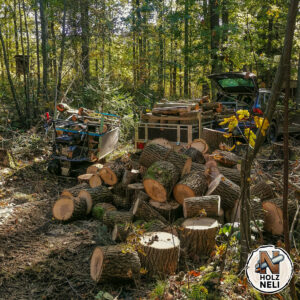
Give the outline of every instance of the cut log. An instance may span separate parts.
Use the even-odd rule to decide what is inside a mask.
[[[167,221],[172,222],[173,222],[178,218],[182,216],[182,209],[179,203],[175,201],[163,202],[159,202],[151,200],[150,200],[149,204],[157,210]]]
[[[211,183],[216,177],[220,175],[220,173],[219,169],[215,160],[208,160],[205,165],[205,171],[204,173],[207,179],[208,179],[208,183]]]
[[[135,218],[138,219],[146,221],[148,221],[156,219],[166,224],[167,222],[167,220],[157,211],[144,201],[141,199],[139,198],[135,201],[132,212]]]
[[[107,184],[112,186],[113,185],[117,184],[121,179],[123,175],[125,170],[124,166],[121,162],[117,161],[114,161],[116,162],[106,164],[99,172],[99,174],[102,180]]]
[[[257,197],[262,201],[274,198],[274,193],[272,188],[270,185],[263,181],[261,181],[258,183],[252,187],[251,186],[250,193],[251,197]]]
[[[213,217],[218,216],[220,215],[221,203],[221,199],[219,195],[209,195],[211,196],[193,197],[189,198],[185,198],[183,204],[183,213],[185,218],[187,218],[198,217],[200,213],[201,215],[201,210],[204,210],[207,217]]]
[[[80,219],[86,216],[87,212],[87,204],[84,198],[59,198],[55,203],[52,210],[53,215],[55,219],[62,221],[68,221]]]
[[[157,161],[151,165],[146,172],[145,177],[144,175],[143,182],[146,193],[150,196],[151,200],[152,199],[159,202],[165,202],[169,197],[173,189],[173,188],[177,181],[179,176],[178,172],[175,166],[171,163],[167,161]]]
[[[237,165],[240,161],[241,158],[235,154],[231,152],[227,151],[215,150],[212,154],[211,156],[222,165],[226,167],[233,167]]]
[[[134,251],[123,251],[126,249],[126,245],[119,244],[117,245],[102,247],[96,247],[93,252],[91,259],[90,266],[90,274],[92,279],[97,282],[109,282],[112,280],[126,280],[130,279],[137,282],[140,277],[140,271],[141,267],[140,260],[137,253]]]
[[[89,182],[90,178],[94,175],[92,174],[81,174],[83,175],[79,175],[77,178],[78,182],[81,183],[85,183],[89,184]]]
[[[228,146],[232,146],[233,143],[232,140],[224,137],[224,132],[219,131],[207,128],[203,128],[202,138],[205,140],[209,147],[210,151],[215,151],[213,150],[219,149],[219,144],[221,143],[225,143],[230,145]]]
[[[181,150],[181,152],[190,157],[191,157],[192,161],[193,162],[202,164],[205,163],[205,159],[202,153],[198,150],[196,148],[190,147],[191,148]]]
[[[221,207],[225,210],[234,208],[235,202],[238,198],[239,200],[240,192],[240,187],[221,174],[218,177],[210,183],[208,190],[206,194],[207,196],[210,195],[217,195],[221,196]]]
[[[161,107],[153,108],[152,110],[152,114],[155,115],[177,115],[180,113],[189,112],[191,111],[191,107],[189,106],[174,106],[170,107]]]
[[[86,171],[86,173],[91,174],[99,174],[99,171],[104,167],[102,166],[104,165],[100,164],[96,163],[98,164],[94,164],[88,167]]]
[[[61,194],[61,197],[64,198],[71,198],[75,197],[76,198],[79,194],[80,191],[86,188],[88,188],[88,184],[84,183],[77,185],[71,188],[63,190]]]
[[[208,188],[207,181],[203,173],[198,172],[194,172],[185,176],[182,180],[178,182],[174,188],[173,192],[175,200],[182,205],[185,198],[186,198],[204,195]]]
[[[209,148],[209,147],[205,140],[203,139],[196,139],[194,140],[193,141],[193,142],[189,144],[189,147],[195,148],[196,149],[202,153],[203,154],[207,153],[207,152]]]
[[[92,216],[96,219],[101,221],[103,220],[103,216],[106,212],[111,211],[115,211],[117,210],[115,206],[109,203],[97,203],[97,204],[93,206],[92,211]]]
[[[169,141],[163,138],[158,138],[154,139],[147,143],[147,145],[154,144],[158,144],[164,147],[169,149],[173,149],[173,147]]]
[[[169,233],[163,232],[150,232],[145,234],[141,237],[140,244],[142,249],[144,253],[139,253],[140,258],[142,267],[148,271],[147,275],[150,276],[157,275],[165,277],[176,272],[179,259],[180,249],[180,241],[176,236]]]
[[[127,238],[132,231],[130,227],[126,224],[115,224],[112,233],[112,240],[118,242],[126,242]]]
[[[204,111],[213,110],[220,113],[221,111],[222,113],[222,103],[216,102],[210,102],[208,103],[203,103],[202,106],[201,106]]]
[[[129,185],[129,184],[137,182],[140,175],[140,174],[139,170],[131,169],[133,170],[125,170],[123,176],[122,180],[122,184],[125,186]]]
[[[124,186],[121,182],[111,187],[113,189],[111,189],[113,193],[121,197],[126,197],[126,186]]]
[[[191,158],[183,154],[178,153],[171,149],[168,149],[160,145],[156,144],[151,144],[147,146],[146,146],[141,155],[139,160],[141,165],[147,168],[149,168],[154,162],[161,161],[167,161],[172,163],[178,170],[181,175],[182,176],[186,174],[190,173],[191,165],[192,161]]]
[[[209,218],[193,218],[191,219],[186,219],[182,224],[182,229],[183,229],[180,233],[180,237],[181,245],[185,248],[186,252],[191,259],[195,261],[199,260],[200,256],[209,256],[215,247],[215,239],[218,229],[218,223],[215,219]]]
[[[191,166],[191,172],[197,172],[202,173],[204,174],[206,167],[205,169],[205,165],[197,163],[195,163],[193,162]]]
[[[123,211],[107,211],[103,216],[103,222],[108,228],[113,229],[115,224],[119,224],[120,223],[124,224],[132,222],[133,216],[131,212]]]
[[[126,189],[126,197],[130,203],[130,206],[135,202],[137,198],[139,193],[144,191],[144,187],[143,183],[131,183],[133,184],[129,184]]]
[[[101,185],[102,183],[101,178],[96,174],[82,174],[77,177],[79,183],[87,183],[93,188]]]
[[[220,166],[218,166],[218,168],[221,174],[222,174],[227,178],[236,184],[239,185],[241,184],[241,175],[239,170],[238,169],[228,168]]]
[[[90,213],[93,206],[97,204],[102,202],[111,203],[113,200],[113,195],[109,189],[107,187],[103,186],[99,186],[95,188],[85,188],[80,191],[78,195],[78,197],[83,198],[86,200],[87,204],[87,209],[88,209],[87,213]]]
[[[129,209],[131,205],[131,202],[129,198],[120,196],[115,194],[113,196],[113,203],[116,207],[124,209]]]

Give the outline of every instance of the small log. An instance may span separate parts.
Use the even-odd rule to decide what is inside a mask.
[[[199,260],[199,256],[209,256],[215,247],[215,239],[218,229],[218,223],[215,219],[209,218],[194,218],[190,219],[186,219],[181,225],[183,230],[180,233],[180,240],[188,255],[191,259],[195,261]]]
[[[180,181],[176,184],[174,188],[173,193],[175,199],[178,203],[183,204],[184,199],[186,198],[204,195],[207,190],[207,181],[203,173],[198,172],[194,172],[187,175]]]
[[[89,184],[89,182],[90,178],[94,175],[92,174],[81,174],[83,175],[79,175],[77,178],[77,179],[80,185],[80,183],[85,183]]]
[[[251,197],[257,197],[262,201],[274,198],[274,193],[272,188],[270,185],[263,181],[261,181],[258,183],[252,187],[251,186],[250,193]]]
[[[175,201],[163,202],[159,202],[151,200],[150,200],[149,204],[161,214],[167,221],[172,222],[173,222],[178,218],[182,216],[182,209],[179,203]]]
[[[207,153],[207,152],[209,148],[209,147],[205,140],[203,139],[196,139],[194,140],[193,141],[193,142],[189,144],[189,147],[195,148],[196,149],[202,153],[203,154]]]
[[[132,212],[134,216],[136,219],[140,219],[146,221],[148,221],[156,219],[166,224],[167,222],[167,220],[157,211],[144,201],[141,199],[139,198],[135,201]]]
[[[120,224],[115,224],[112,233],[112,240],[118,242],[126,242],[127,238],[132,231],[130,227],[126,224],[122,224],[118,223]]]
[[[139,178],[140,174],[139,170],[131,169],[133,170],[125,170],[123,175],[122,182],[123,185],[126,186],[130,184],[138,181],[138,176]]]
[[[63,221],[68,221],[80,219],[86,216],[87,214],[87,204],[84,198],[59,198],[54,204],[54,205],[52,209],[53,217],[58,220]]]
[[[205,171],[204,173],[207,179],[208,179],[208,183],[211,183],[216,177],[220,175],[220,173],[219,169],[215,160],[208,160],[205,165]]]
[[[167,149],[167,148],[157,144],[151,144],[147,146],[146,146],[141,155],[139,161],[141,165],[147,168],[149,168],[154,162],[161,161],[167,161],[172,163],[178,170],[178,171],[182,177],[186,174],[190,173],[191,165],[192,161],[191,158],[183,154],[178,153],[171,149]]]
[[[147,145],[154,144],[158,144],[164,147],[169,149],[173,149],[173,147],[169,141],[163,138],[158,138],[154,139],[147,143]]]
[[[202,173],[204,174],[206,167],[205,169],[205,165],[197,163],[195,163],[193,162],[191,166],[191,173],[193,172],[197,172]]]
[[[77,177],[79,183],[87,183],[93,188],[101,185],[102,183],[100,176],[99,176],[96,174],[82,174]]]
[[[131,212],[123,211],[107,211],[103,216],[103,222],[108,228],[113,229],[115,224],[121,223],[124,224],[132,222],[133,216]]]
[[[189,198],[185,198],[183,204],[183,213],[185,218],[199,217],[200,211],[204,209],[207,217],[213,217],[218,216],[220,215],[221,203],[221,199],[219,195],[209,195],[211,196],[193,197]]]
[[[239,170],[238,169],[228,168],[220,166],[218,166],[218,168],[221,174],[222,174],[227,178],[236,184],[240,186],[241,182],[241,175]]]
[[[124,209],[129,209],[131,205],[131,202],[129,198],[128,197],[124,197],[114,194],[113,197],[113,203],[116,207]]]
[[[239,162],[240,161],[240,157],[233,153],[228,151],[215,150],[212,154],[211,156],[223,166],[228,167],[232,167],[236,166]]]
[[[117,210],[115,206],[109,203],[105,203],[105,202],[103,203],[97,203],[97,204],[93,206],[92,211],[92,216],[96,219],[101,221],[103,220],[103,216],[106,212],[111,211],[115,211]]]
[[[144,187],[143,183],[131,183],[133,184],[129,184],[126,189],[126,197],[128,200],[130,204],[130,206],[135,202],[137,198],[139,193],[144,191]]]
[[[151,277],[151,276],[155,275],[164,276],[172,274],[176,272],[179,259],[180,249],[180,241],[176,236],[169,233],[163,232],[150,232],[144,234],[141,238],[140,243],[142,250],[146,255],[139,253],[139,255],[142,267],[148,271],[147,275]]]
[[[99,186],[95,188],[87,188],[83,189],[79,192],[78,197],[86,199],[88,212],[89,214],[92,208],[92,207],[98,203],[104,202],[111,203],[113,200],[113,195],[109,189],[107,187],[103,186]]]
[[[225,210],[234,208],[235,202],[238,198],[239,200],[240,192],[240,187],[221,174],[219,176],[210,183],[208,190],[206,194],[207,196],[212,195],[217,195],[221,196],[221,207]]]
[[[124,186],[121,182],[119,183],[115,184],[117,185],[112,186],[112,189],[111,189],[113,193],[121,197],[125,197],[126,195],[126,186]]]
[[[177,115],[180,113],[190,112],[191,111],[191,107],[189,106],[174,106],[170,107],[161,107],[153,108],[152,110],[152,114],[155,115]]]
[[[90,274],[92,279],[97,282],[109,282],[112,280],[131,280],[138,281],[140,277],[140,272],[141,266],[139,257],[136,251],[132,252],[128,252],[123,250],[126,249],[126,245],[119,244],[117,245],[101,247],[96,247],[93,252],[91,259],[90,266]]]
[[[187,149],[184,149],[183,147],[182,153],[183,153],[188,156],[191,157],[193,163],[194,162],[202,164],[205,163],[205,159],[202,153],[198,150],[195,148],[191,147]]]
[[[219,144],[222,143],[230,144],[229,147],[231,144],[231,139],[225,138],[224,136],[224,132],[207,128],[203,128],[202,138],[205,140],[209,147],[210,151],[213,151],[219,149]]]
[[[150,197],[152,199],[159,202],[165,202],[169,197],[178,179],[178,172],[175,166],[171,163],[167,161],[157,161],[150,166],[147,170],[143,180],[144,187],[146,192]]]
[[[64,198],[69,198],[78,197],[79,193],[82,189],[88,188],[88,184],[84,183],[77,185],[71,188],[63,190],[61,194],[61,197]]]
[[[210,102],[208,103],[203,103],[202,106],[201,106],[204,111],[213,110],[217,112],[221,112],[222,110],[222,104],[218,102]]]
[[[99,172],[103,167],[103,165],[98,163],[96,164],[94,164],[90,166],[87,168],[86,173],[91,174],[99,174]]]
[[[107,184],[112,186],[113,185],[117,184],[121,179],[123,175],[125,170],[124,166],[121,162],[117,161],[114,161],[116,162],[106,164],[99,172],[99,174],[102,180]]]

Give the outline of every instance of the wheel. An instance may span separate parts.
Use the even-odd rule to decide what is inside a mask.
[[[276,142],[278,138],[278,131],[277,124],[273,121],[272,121],[268,130],[267,137],[268,142],[270,143],[272,142]]]

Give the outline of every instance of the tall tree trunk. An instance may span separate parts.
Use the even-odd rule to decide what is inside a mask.
[[[219,9],[218,5],[219,5],[217,0],[209,0],[210,2],[210,19],[211,39],[211,62],[212,60],[211,68],[212,73],[216,73],[220,71],[219,68],[217,52],[218,52],[220,44],[219,39],[218,29],[219,25]]]
[[[184,15],[184,97],[188,97],[189,91],[189,1],[191,0],[185,0]]]
[[[228,39],[228,35],[229,17],[228,4],[228,0],[223,0],[222,3],[222,55],[223,61],[225,58],[225,51],[226,49],[224,45],[225,45]]]
[[[134,89],[136,89],[137,85],[137,63],[136,44],[136,14],[135,9],[136,11],[135,4],[135,0],[132,0],[132,51],[133,55],[132,59],[133,59],[132,69],[133,77],[133,81]]]
[[[299,106],[300,104],[300,55],[299,53],[298,64],[298,72],[297,85],[297,89],[295,97],[295,101]]]
[[[56,47],[56,39],[54,27],[54,23],[53,20],[50,24],[51,35],[52,43],[52,58],[53,64],[54,78],[57,78],[57,66]]]
[[[19,51],[18,36],[17,19],[16,12],[17,14],[17,5],[16,0],[14,0],[14,10],[13,14],[14,30],[15,41],[16,55],[20,54],[19,53]]]
[[[39,104],[40,94],[41,84],[40,65],[40,59],[39,40],[39,34],[38,17],[37,13],[38,7],[38,1],[36,0],[36,8],[34,9],[35,19],[35,27],[36,43],[36,47],[37,65],[37,91],[35,99],[35,110],[38,114],[39,112]]]

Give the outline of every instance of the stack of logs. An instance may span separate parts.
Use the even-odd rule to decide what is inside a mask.
[[[210,154],[208,147],[203,140],[198,140],[186,148],[176,151],[169,147],[154,143],[147,145],[143,151],[103,165],[96,164],[89,167],[87,173],[78,177],[79,185],[64,191],[53,207],[53,215],[57,220],[66,221],[85,218],[90,214],[105,225],[111,233],[112,240],[117,244],[103,247],[97,246],[92,255],[90,269],[92,279],[98,282],[115,278],[139,280],[141,267],[146,270],[148,276],[158,275],[163,276],[176,272],[181,247],[191,260],[196,261],[202,256],[208,257],[214,249],[216,235],[220,223],[239,221],[239,205],[241,176],[238,167],[240,160],[238,156],[230,152],[217,150]],[[251,187],[251,199],[250,204],[253,218],[264,220],[264,230],[276,235],[283,233],[281,200],[276,199],[272,187],[265,182],[261,181]],[[131,223],[141,225],[142,231],[141,235],[136,241],[135,250],[127,251],[128,245],[136,233]],[[295,204],[289,203],[290,219],[293,219]]]

